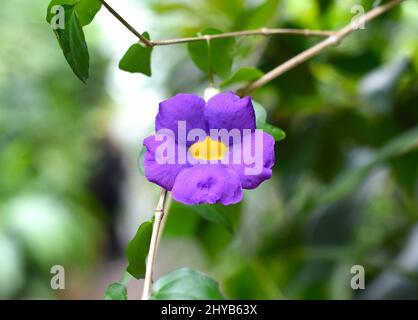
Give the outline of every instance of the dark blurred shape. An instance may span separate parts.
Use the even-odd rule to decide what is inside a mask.
[[[98,144],[99,155],[92,167],[92,172],[89,181],[89,185],[92,193],[103,210],[106,217],[105,223],[108,237],[108,242],[106,246],[107,254],[111,257],[118,257],[122,252],[120,242],[118,238],[116,229],[119,210],[122,202],[122,190],[121,190],[125,175],[125,171],[123,165],[121,153],[114,143],[108,138],[103,138]]]

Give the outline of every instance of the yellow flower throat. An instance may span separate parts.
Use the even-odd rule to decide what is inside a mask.
[[[226,154],[229,148],[225,144],[219,141],[213,140],[209,137],[205,137],[207,138],[203,141],[194,143],[188,150],[191,155],[195,158],[201,160],[221,160]]]

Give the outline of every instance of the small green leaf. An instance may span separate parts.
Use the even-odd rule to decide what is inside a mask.
[[[224,78],[229,76],[233,60],[235,42],[235,38],[231,38],[213,39],[209,41],[197,41],[188,43],[188,51],[191,58],[198,68],[210,75],[216,74]],[[209,35],[222,33],[219,30],[210,28],[202,31],[200,35]]]
[[[286,136],[285,132],[279,128],[268,123],[267,122],[267,113],[264,107],[259,103],[253,100],[252,101],[256,117],[256,125],[257,129],[261,129],[272,136],[277,141],[283,140]]]
[[[156,281],[153,286],[153,293],[151,298],[155,300],[223,300],[224,298],[220,291],[218,283],[205,274],[197,271],[186,268],[182,268],[172,272],[164,276]]]
[[[76,5],[76,12],[82,26],[85,26],[91,23],[94,18],[101,8],[101,2],[97,0],[80,0]]]
[[[267,120],[267,113],[264,107],[256,101],[254,100],[252,100],[252,104],[255,112],[256,120],[256,124],[257,128],[259,128],[265,124]]]
[[[104,298],[106,300],[127,300],[127,290],[125,286],[123,284],[119,283],[114,283],[109,285],[105,293]]]
[[[128,264],[127,271],[133,276],[138,279],[143,278],[145,275],[146,266],[145,262],[148,252],[150,244],[153,225],[153,221],[146,221],[139,227],[135,236],[128,244],[126,251],[126,253],[128,260]]]
[[[46,19],[49,24],[52,18],[56,13],[51,11],[54,6],[60,5],[64,6],[65,5],[75,5],[75,11],[80,22],[80,26],[85,26],[91,23],[95,16],[101,8],[101,2],[98,0],[52,0],[48,6]]]
[[[263,27],[269,24],[269,23],[274,17],[278,12],[277,8],[279,4],[280,0],[267,0],[248,14],[249,20],[247,25],[247,29],[254,29]]]
[[[66,59],[73,71],[81,81],[85,82],[89,76],[89,54],[83,31],[79,21],[75,12],[75,6],[64,6],[65,18],[65,28],[54,30],[62,50]]]
[[[266,122],[266,123],[259,128],[260,129],[269,134],[276,140],[274,141],[279,141],[283,140],[286,136],[285,132],[279,128],[270,124]]]
[[[238,70],[228,79],[222,82],[220,85],[221,88],[224,88],[233,84],[244,82],[252,81],[257,79],[261,77],[263,74],[263,72],[256,68],[252,67],[243,67]]]
[[[198,214],[203,218],[211,222],[217,223],[225,227],[232,232],[234,231],[234,227],[233,222],[228,212],[227,212],[219,205],[197,205],[195,206],[189,206],[192,210]]]
[[[133,73],[141,73],[150,77],[152,73],[151,70],[151,56],[153,48],[143,46],[142,44],[136,43],[131,46],[125,54],[121,60],[118,67],[122,70]],[[145,33],[142,35],[149,39],[148,33]]]

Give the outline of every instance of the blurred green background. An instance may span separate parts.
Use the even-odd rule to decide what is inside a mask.
[[[204,219],[194,209],[173,203],[157,260],[157,276],[184,266],[206,272],[219,282],[224,293],[229,299],[349,299],[418,298],[418,1],[407,0],[400,6],[351,35],[341,44],[324,52],[254,92],[253,97],[268,109],[268,121],[286,130],[287,139],[277,144],[274,177],[255,190],[246,192],[242,204],[220,209],[232,221],[233,231]],[[127,74],[117,68],[118,60],[136,39],[103,8],[85,32],[91,55],[91,77],[85,86],[72,74],[45,19],[48,1],[13,0],[1,3],[0,20],[0,298],[101,299],[107,285],[119,279],[126,265],[124,248],[142,221],[150,218],[158,197],[158,187],[147,182],[136,167],[142,138],[151,132],[159,101],[179,92],[203,93],[208,78],[194,66],[184,45],[154,48],[152,79],[138,74]],[[352,20],[352,5],[361,4],[367,10],[384,1],[270,0],[212,0],[108,1],[139,30],[148,30],[154,40],[190,36],[209,26],[228,31],[269,27],[283,27],[336,30]],[[317,42],[319,38],[289,35],[257,36],[237,39],[234,67],[255,66],[266,72]],[[63,265],[66,272],[66,290],[52,290],[50,269],[53,265]],[[361,265],[365,268],[366,290],[351,290],[352,265]],[[129,298],[139,298],[141,282],[129,284]]]

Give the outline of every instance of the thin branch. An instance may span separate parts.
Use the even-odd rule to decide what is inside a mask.
[[[153,46],[151,42],[147,39],[140,33],[134,28],[121,16],[104,0],[99,0],[108,11],[118,20],[130,31],[143,42],[146,46],[151,47]]]
[[[147,39],[139,32],[134,28],[121,16],[104,0],[99,0],[116,19],[118,20],[142,42],[148,47],[177,44],[200,41],[206,41],[214,39],[225,38],[239,36],[264,35],[264,36],[280,34],[291,34],[309,36],[332,36],[335,32],[324,30],[293,29],[287,28],[264,28],[253,30],[247,30],[230,32],[212,35],[205,35],[193,37],[152,41]]]
[[[365,15],[353,21],[349,24],[335,33],[331,36],[299,54],[280,65],[264,75],[262,77],[243,88],[238,90],[237,93],[242,96],[247,95],[252,91],[262,86],[286,72],[318,54],[323,50],[327,48],[338,44],[348,35],[352,32],[358,29],[358,27],[370,21],[391,9],[402,2],[404,0],[393,0],[383,5],[375,8],[366,13]]]
[[[331,31],[300,29],[291,29],[287,28],[281,29],[262,28],[260,29],[229,32],[218,34],[206,35],[174,39],[161,40],[157,41],[151,41],[152,45],[156,46],[159,45],[168,45],[184,43],[200,41],[206,41],[216,39],[232,37],[241,36],[262,35],[266,36],[270,35],[283,34],[292,34],[308,36],[330,36],[335,33]]]
[[[165,202],[164,213],[164,217],[163,215],[162,220],[160,226],[157,240],[157,244],[156,245],[158,249],[159,245],[163,232],[168,217],[168,213],[170,210],[172,202],[172,198],[171,193],[168,192],[167,195]]]
[[[162,222],[164,217],[168,211],[165,207],[168,193],[167,190],[163,189],[158,203],[156,208],[154,212],[154,221],[149,250],[146,266],[146,271],[142,296],[142,300],[147,300],[150,298],[152,289],[152,280],[154,268],[154,264],[158,247],[159,241],[162,231],[163,224]]]

